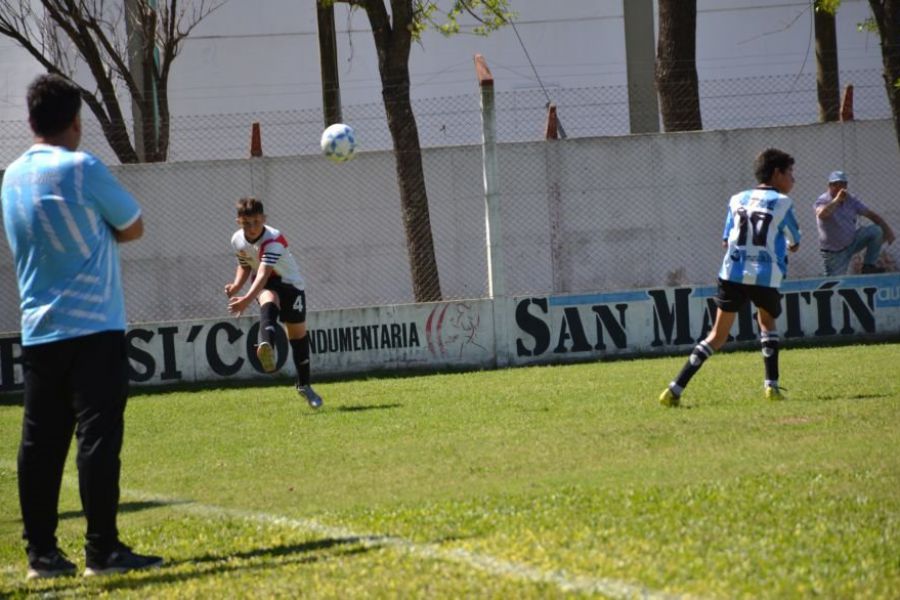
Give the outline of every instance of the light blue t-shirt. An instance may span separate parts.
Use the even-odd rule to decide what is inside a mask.
[[[115,179],[103,163],[88,153],[70,151],[61,147],[37,144],[12,163],[4,173],[0,198],[6,235],[14,260],[21,302],[22,320],[21,329],[22,345],[27,346],[84,336],[103,331],[126,330],[126,321],[117,242],[111,229],[123,230],[133,224],[141,215],[137,201]]]
[[[727,249],[719,275],[719,279],[750,285],[779,288],[787,270],[787,245],[800,243],[801,233],[795,215],[791,198],[770,187],[759,187],[736,194],[729,200],[729,208],[722,237],[727,243]]]

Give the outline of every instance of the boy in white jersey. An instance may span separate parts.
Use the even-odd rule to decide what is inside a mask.
[[[231,243],[238,260],[234,281],[225,285],[225,293],[230,298],[228,308],[231,313],[238,316],[255,300],[260,304],[259,342],[257,346],[257,357],[264,371],[271,373],[278,369],[274,347],[274,334],[279,317],[284,324],[297,374],[296,389],[312,408],[322,407],[322,399],[310,386],[310,348],[306,325],[306,299],[303,280],[296,261],[288,248],[288,242],[281,232],[267,225],[263,205],[257,198],[241,198],[237,204],[237,223],[241,228],[232,237]],[[253,280],[247,293],[241,296],[237,295],[251,275]]]
[[[715,322],[708,336],[696,346],[679,374],[660,395],[659,400],[664,406],[675,407],[679,405],[681,395],[691,378],[708,358],[726,342],[738,311],[749,301],[756,305],[765,373],[764,389],[766,397],[775,401],[783,398],[778,382],[778,361],[779,339],[775,321],[781,312],[779,288],[787,266],[786,250],[794,252],[799,248],[800,232],[793,209],[793,201],[786,195],[794,188],[793,157],[771,147],[758,155],[754,164],[758,187],[734,195],[730,200],[722,242],[726,252],[718,277],[717,310]]]

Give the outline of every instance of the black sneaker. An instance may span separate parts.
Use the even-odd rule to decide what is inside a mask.
[[[27,574],[27,579],[49,578],[74,575],[76,571],[76,565],[67,559],[64,553],[60,549],[55,549],[47,553],[30,558]]]
[[[163,563],[162,557],[136,554],[128,547],[120,543],[104,560],[87,559],[84,574],[87,577],[129,572],[130,571],[160,567]]]

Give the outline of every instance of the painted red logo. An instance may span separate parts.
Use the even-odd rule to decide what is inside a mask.
[[[431,354],[436,357],[450,357],[461,358],[467,346],[474,346],[483,350],[488,350],[477,341],[480,328],[480,313],[478,307],[469,302],[455,302],[434,306],[427,319],[425,328],[428,348]]]

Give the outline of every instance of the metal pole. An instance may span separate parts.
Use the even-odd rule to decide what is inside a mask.
[[[624,25],[625,33],[630,129],[631,133],[644,133],[659,132],[659,107],[655,82],[655,43],[653,9],[653,0],[623,0]]]
[[[481,93],[483,169],[486,215],[486,244],[488,275],[488,294],[490,298],[506,296],[501,221],[498,187],[498,166],[495,133],[496,127],[493,79],[484,59],[480,54],[476,54],[474,60]]]

